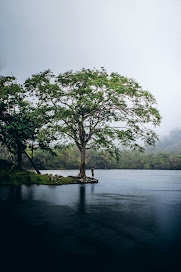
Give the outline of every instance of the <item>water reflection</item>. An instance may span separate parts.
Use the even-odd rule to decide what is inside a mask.
[[[95,186],[95,184],[92,184],[91,186],[91,190],[92,194],[94,194]]]
[[[8,200],[13,201],[11,200],[20,201],[22,200],[22,187],[20,186],[9,186],[8,199]]]
[[[85,197],[86,189],[85,185],[80,185],[79,190],[79,196],[78,209],[78,213],[82,214],[86,212],[86,199]]]
[[[24,189],[26,192],[26,200],[34,200],[34,187],[30,185],[26,185],[25,184]]]

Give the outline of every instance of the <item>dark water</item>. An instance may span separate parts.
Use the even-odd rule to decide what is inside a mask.
[[[7,271],[124,271],[179,271],[179,265],[181,257],[181,171],[117,170],[95,170],[95,177],[99,179],[99,184],[56,186],[40,186],[36,185],[28,186],[0,186],[0,247],[2,251],[0,255],[0,271]],[[75,175],[78,171],[59,171],[59,174],[68,175]]]

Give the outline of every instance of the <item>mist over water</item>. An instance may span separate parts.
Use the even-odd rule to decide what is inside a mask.
[[[23,271],[41,270],[54,271],[93,271],[134,271],[176,271],[180,256],[181,242],[180,228],[181,224],[181,171],[129,170],[96,170],[96,176],[99,180],[98,184],[56,186],[31,185],[13,186],[0,186],[1,234],[3,253],[3,261],[8,269],[16,267]],[[69,175],[75,174],[75,170],[67,170],[63,173]],[[13,260],[9,263],[10,253]],[[59,174],[63,174],[60,169]]]

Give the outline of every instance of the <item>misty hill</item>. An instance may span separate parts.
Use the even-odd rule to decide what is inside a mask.
[[[154,146],[153,147],[149,147],[145,150],[148,152],[152,152],[157,153],[164,152],[172,154],[181,154],[181,128],[179,128],[172,130],[169,134],[169,135],[162,137],[158,143]]]

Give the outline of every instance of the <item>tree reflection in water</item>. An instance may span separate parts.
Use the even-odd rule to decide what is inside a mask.
[[[80,185],[79,190],[80,188],[79,193],[79,198],[78,209],[78,213],[82,214],[86,212],[86,203],[85,194],[86,192],[85,185]]]
[[[21,201],[22,199],[22,187],[20,186],[11,186],[9,187],[8,200],[12,200]]]

